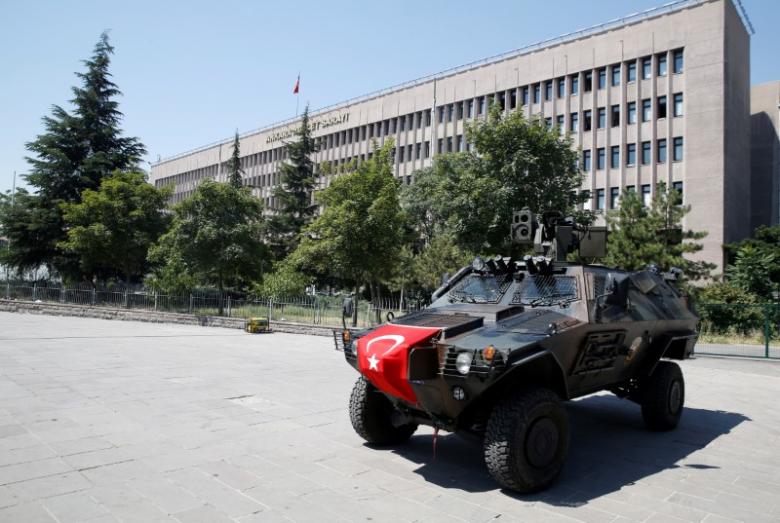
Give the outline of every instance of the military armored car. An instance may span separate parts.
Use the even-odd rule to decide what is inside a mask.
[[[579,226],[555,213],[537,220],[530,212],[516,214],[512,229],[513,237],[534,241],[540,256],[526,256],[520,260],[499,256],[486,260],[479,258],[453,275],[434,293],[431,306],[368,330],[346,329],[334,332],[337,348],[343,350],[347,362],[360,373],[349,402],[350,419],[356,432],[370,444],[380,446],[401,444],[422,424],[479,437],[483,442],[484,459],[489,472],[501,487],[520,492],[532,492],[549,486],[562,471],[571,436],[564,401],[605,390],[639,404],[646,427],[654,431],[675,429],[683,411],[685,387],[681,369],[674,361],[691,357],[697,337],[698,318],[685,297],[671,282],[675,274],[663,274],[654,268],[628,273],[600,266],[565,262],[566,254],[576,250],[597,256],[604,249],[605,230]]]

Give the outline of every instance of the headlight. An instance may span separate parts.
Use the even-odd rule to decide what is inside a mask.
[[[348,346],[349,350],[351,351],[353,355],[357,355],[357,340],[352,340]]]
[[[471,353],[467,352],[460,352],[457,357],[455,364],[456,368],[459,373],[464,375],[468,374],[473,357]]]

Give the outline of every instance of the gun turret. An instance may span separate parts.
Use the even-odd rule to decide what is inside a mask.
[[[606,245],[607,229],[603,226],[578,225],[573,217],[566,217],[559,211],[544,212],[539,220],[527,207],[520,211],[514,212],[510,233],[513,243],[533,245],[536,253],[554,262],[564,262],[569,253],[577,251],[581,257],[593,258],[604,257],[606,253]]]

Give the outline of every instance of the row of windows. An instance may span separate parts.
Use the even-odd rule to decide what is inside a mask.
[[[667,139],[656,139],[655,144],[655,161],[660,164],[667,163]],[[625,166],[635,166],[637,162],[637,143],[628,143],[624,147]],[[642,141],[640,150],[640,160],[642,165],[651,165],[653,148],[651,141]],[[683,137],[673,137],[672,142],[672,161],[683,161]],[[620,146],[616,145],[609,148],[610,169],[616,169],[620,167]],[[604,170],[606,163],[606,148],[596,148],[596,170]],[[582,155],[582,169],[587,172],[591,171],[592,165],[592,150],[583,150]]]
[[[582,126],[584,131],[591,131],[594,125],[592,110],[570,113],[568,128],[569,132],[575,133],[579,131],[580,115],[582,113]],[[667,117],[668,111],[667,95],[656,97],[655,113],[656,119],[663,119]],[[626,123],[630,125],[638,123],[637,105],[636,101],[625,102]],[[653,108],[652,99],[643,99],[641,103],[641,122],[649,122],[652,118]],[[683,117],[683,93],[675,93],[673,96],[672,117]],[[604,129],[607,125],[607,107],[598,107],[596,111],[595,125],[597,129]],[[621,122],[621,106],[617,104],[610,107],[609,120],[611,127],[618,127]],[[565,124],[565,115],[556,115],[555,123],[562,136],[567,128]],[[548,127],[552,127],[552,116],[545,118]]]
[[[614,64],[608,67],[603,67],[596,70],[596,85],[599,90],[604,89],[607,84],[608,70],[611,86],[619,86],[625,69],[625,82],[630,84],[636,81],[638,68],[641,68],[642,79],[651,79],[653,70],[653,56],[648,56],[635,60],[629,61],[624,64]],[[532,94],[532,103],[540,103],[542,98],[542,89],[544,89],[544,101],[552,101],[555,94],[560,99],[566,95],[567,87],[570,95],[574,96],[579,93],[580,73],[575,73],[571,75],[521,88],[521,99],[523,105],[528,105]],[[657,78],[667,76],[667,53],[663,52],[655,55],[655,70]],[[672,50],[673,74],[683,73],[683,49]],[[593,71],[584,71],[582,75],[584,92],[591,92],[593,88]]]
[[[592,203],[590,191],[583,191],[588,198],[583,205],[584,208],[590,210],[592,204],[595,208],[595,210],[605,210],[607,202],[606,199],[607,194],[605,189],[601,188],[596,190]],[[618,186],[609,188],[609,209],[614,209],[618,207],[621,190]],[[642,200],[643,206],[650,206],[652,202],[651,184],[644,184],[640,186]],[[679,181],[672,182],[672,187],[679,193],[681,201],[683,197],[683,182]],[[633,193],[637,188],[633,185],[627,185],[626,190]]]

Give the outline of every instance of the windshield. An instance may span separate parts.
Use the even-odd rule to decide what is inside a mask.
[[[456,301],[472,303],[497,303],[501,298],[508,286],[510,279],[505,275],[498,276],[490,275],[470,274],[458,283],[454,289],[450,291],[448,295],[451,301]]]
[[[537,306],[552,305],[562,303],[568,303],[579,299],[577,284],[575,276],[555,275],[537,275],[527,275],[521,283],[519,288],[513,296],[512,303],[533,306]]]

